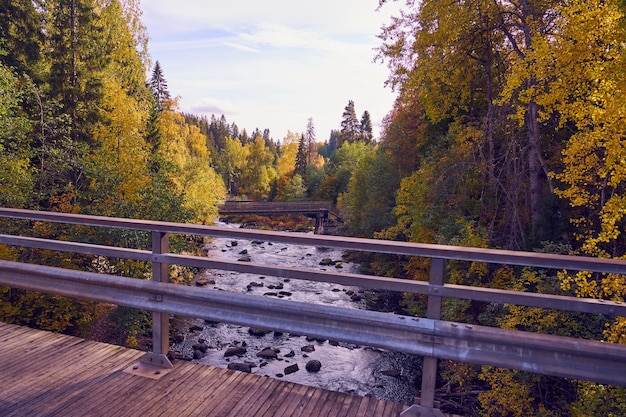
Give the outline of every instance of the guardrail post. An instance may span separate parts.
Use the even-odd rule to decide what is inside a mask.
[[[167,369],[174,368],[167,356],[169,349],[169,313],[165,313],[154,311],[152,313],[152,331],[153,351],[145,354],[128,372],[156,379],[167,373]],[[168,233],[156,231],[152,231],[152,251],[153,255],[165,254],[169,252],[169,242]],[[162,282],[167,283],[169,280],[169,264],[157,261],[156,256],[152,262],[152,280],[156,282]],[[150,297],[150,301],[158,303],[163,301],[161,295],[154,294]]]
[[[423,357],[422,380],[420,398],[420,405],[415,405],[404,411],[400,416],[407,417],[415,416],[424,417],[443,417],[443,413],[434,407],[434,403],[437,373],[438,359],[435,357]],[[427,318],[437,320],[441,320],[442,297],[437,295],[432,286],[435,285],[440,286],[444,284],[445,260],[437,258],[432,258],[431,263],[429,280],[430,288],[427,305]]]
[[[169,313],[152,312],[153,351],[155,354],[166,355],[169,350]],[[167,233],[152,231],[152,250],[155,255],[169,253],[169,239]],[[152,261],[152,280],[156,282],[163,282],[167,283],[169,280],[169,265],[165,263]]]
[[[420,404],[427,407],[434,408],[434,402],[437,373],[437,366],[438,360],[434,357],[425,357],[423,362],[421,396]],[[432,258],[431,263],[429,285],[443,285],[444,281],[445,263],[444,259]],[[432,290],[428,298],[427,311],[427,318],[438,320],[441,319],[442,298],[439,296],[432,295]]]

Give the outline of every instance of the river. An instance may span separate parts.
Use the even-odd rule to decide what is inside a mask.
[[[252,335],[249,328],[221,323],[207,323],[202,320],[194,320],[185,327],[184,340],[174,344],[172,349],[189,358],[193,356],[193,346],[204,345],[204,357],[194,360],[200,363],[224,368],[233,362],[252,364],[251,373],[340,392],[351,393],[411,405],[418,393],[415,387],[421,372],[421,360],[416,356],[345,343],[310,339],[306,337],[272,332],[260,335]],[[332,284],[254,275],[218,270],[207,270],[197,276],[196,281],[208,288],[284,299],[351,308],[365,308],[362,289]],[[216,238],[205,248],[209,257],[227,260],[251,261],[255,263],[288,266],[320,270],[336,268],[344,272],[358,273],[358,265],[342,262],[342,252],[307,246],[279,244],[264,242]],[[305,368],[308,362],[316,359],[322,364],[319,372],[308,372]],[[277,358],[263,358],[256,355],[265,348],[270,348],[277,352]],[[225,357],[229,348],[243,346],[238,356]],[[336,265],[321,266],[322,259],[331,259]],[[221,226],[238,227],[221,223]]]

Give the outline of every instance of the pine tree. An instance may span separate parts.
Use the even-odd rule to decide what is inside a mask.
[[[352,143],[356,141],[360,128],[358,120],[356,116],[354,102],[350,99],[343,112],[341,126],[341,143],[345,142]]]
[[[372,124],[370,114],[366,109],[362,116],[360,124],[360,134],[361,140],[366,143],[370,143],[373,139]]]
[[[306,141],[304,133],[299,140],[298,151],[296,155],[295,173],[299,175],[303,177],[306,171],[307,163],[307,146]]]
[[[307,164],[309,165],[314,163],[317,158],[317,148],[316,141],[315,130],[313,122],[313,118],[309,118],[307,124],[306,134],[305,138],[307,155]]]
[[[19,73],[28,73],[33,79],[36,67],[35,63],[40,57],[43,35],[40,24],[41,17],[32,1],[14,0],[1,0],[0,5],[0,48],[5,53],[0,53],[0,62],[8,68],[13,68]]]
[[[60,103],[63,113],[69,117],[70,136],[73,140],[88,141],[90,129],[98,118],[98,101],[102,96],[102,69],[107,66],[109,59],[106,55],[105,40],[102,23],[92,0],[53,0],[45,3],[48,24],[45,29],[49,42],[47,46],[50,73],[49,77],[50,97]]]
[[[157,60],[154,66],[151,77],[149,83],[153,93],[157,99],[158,104],[160,109],[163,110],[167,105],[167,103],[171,98],[168,88],[167,81],[166,81],[160,64],[158,60]]]

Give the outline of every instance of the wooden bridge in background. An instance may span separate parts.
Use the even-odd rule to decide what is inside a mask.
[[[329,226],[329,220],[330,216],[334,217],[335,221],[340,221],[339,212],[330,202],[322,201],[290,202],[264,202],[242,201],[227,201],[223,204],[218,206],[219,215],[254,214],[272,215],[275,214],[295,214],[316,215],[315,234],[325,234]]]

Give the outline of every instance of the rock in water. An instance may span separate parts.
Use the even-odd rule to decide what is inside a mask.
[[[299,369],[299,368],[298,364],[294,364],[289,366],[284,369],[284,374],[287,375],[297,372]]]
[[[231,347],[226,350],[223,357],[240,356],[244,355],[247,351],[246,347],[238,346],[236,347]]]
[[[273,349],[268,347],[257,353],[257,356],[260,357],[270,359],[275,359],[278,357],[277,352]]]
[[[242,372],[251,373],[251,365],[247,363],[242,363],[232,362],[228,364],[227,368],[231,370],[234,370]]]
[[[322,366],[320,361],[316,360],[311,360],[307,362],[306,366],[306,370],[309,372],[319,372]]]

